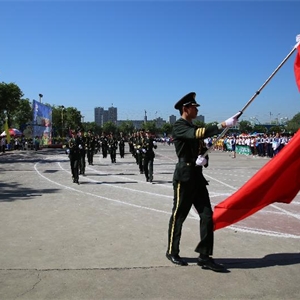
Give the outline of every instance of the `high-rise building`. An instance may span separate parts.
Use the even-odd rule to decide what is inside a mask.
[[[113,122],[115,124],[117,124],[117,108],[115,107],[109,107],[108,110],[108,121]]]
[[[175,115],[171,115],[170,117],[169,115],[169,122],[171,125],[175,123],[176,121],[176,116]]]
[[[197,120],[204,123],[205,121],[205,117],[202,115],[198,115],[195,120]]]
[[[108,110],[106,110],[102,107],[96,107],[94,110],[94,114],[95,122],[97,125],[102,126],[107,122],[112,122],[115,124],[117,124],[117,108],[115,107],[109,107]]]
[[[97,125],[102,126],[103,124],[103,118],[104,108],[102,107],[96,107],[94,110],[94,114],[95,122]]]
[[[102,126],[109,121],[108,114],[108,110],[104,110],[103,113],[101,126]]]

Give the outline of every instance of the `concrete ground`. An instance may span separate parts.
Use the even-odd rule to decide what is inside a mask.
[[[189,266],[185,267],[175,266],[165,258],[168,224],[172,207],[172,176],[176,160],[173,146],[158,144],[154,167],[154,183],[147,183],[143,174],[139,174],[138,167],[129,152],[122,160],[118,155],[116,164],[98,154],[94,158],[94,165],[87,165],[85,177],[80,176],[80,185],[74,184],[71,179],[69,161],[63,149],[45,149],[37,151],[13,151],[0,155],[0,299],[81,299],[279,299],[300,299],[300,265],[300,195],[298,194],[291,204],[275,204],[269,206],[243,221],[215,232],[214,259],[228,268],[228,273],[218,273],[201,269],[196,263],[197,254],[194,249],[199,240],[199,219],[193,208],[184,224],[181,245],[181,256],[188,260]],[[228,153],[214,151],[210,155],[210,167],[204,170],[205,177],[210,181],[209,188],[212,204],[219,203],[239,188],[270,159],[238,155],[233,160]]]

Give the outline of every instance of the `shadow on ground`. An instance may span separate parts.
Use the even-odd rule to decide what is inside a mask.
[[[300,253],[277,253],[275,254],[270,254],[265,256],[261,258],[229,258],[215,259],[216,262],[224,265],[228,269],[255,269],[271,267],[276,266],[282,266],[300,264]],[[197,263],[197,258],[183,258],[189,263]]]
[[[32,200],[33,197],[41,196],[44,194],[48,194],[55,193],[59,191],[59,189],[34,189],[22,186],[16,182],[9,183],[1,183],[0,181],[0,191],[1,189],[0,198],[0,203],[3,202],[10,202],[18,200]]]

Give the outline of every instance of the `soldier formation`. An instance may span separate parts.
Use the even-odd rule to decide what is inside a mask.
[[[104,133],[101,136],[93,134],[90,130],[86,133],[81,129],[70,131],[71,136],[68,143],[66,151],[69,157],[72,177],[73,182],[79,184],[79,175],[85,176],[86,162],[86,157],[89,165],[94,165],[93,159],[95,154],[102,152],[102,157],[107,158],[109,153],[111,163],[116,163],[117,159],[117,151],[119,150],[120,159],[125,157],[125,146],[127,142],[129,146],[129,151],[132,155],[138,167],[140,174],[145,174],[146,182],[153,182],[153,164],[155,155],[154,151],[157,147],[156,141],[150,133],[150,132],[142,130],[125,137],[121,131],[118,136],[112,133],[108,134]]]

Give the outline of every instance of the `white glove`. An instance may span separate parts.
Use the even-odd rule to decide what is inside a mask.
[[[199,155],[196,161],[196,165],[199,166],[203,166],[207,164],[207,159],[206,158],[201,156],[202,155]]]
[[[78,147],[80,150],[83,149],[82,145],[80,143]]]
[[[142,151],[144,153],[146,153],[146,149],[143,148]]]
[[[239,112],[237,113],[228,119],[224,121],[226,125],[226,127],[231,127],[236,125],[238,121],[238,118],[241,114],[241,112]]]

